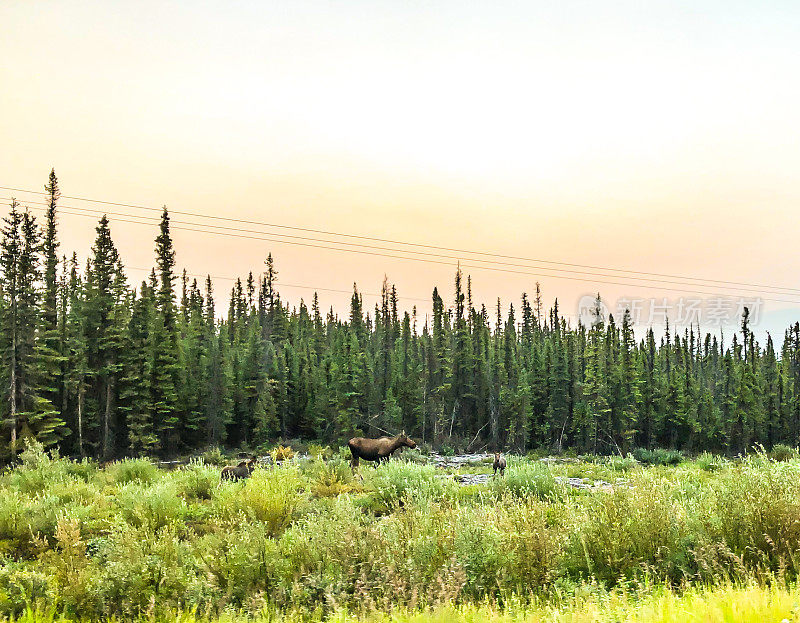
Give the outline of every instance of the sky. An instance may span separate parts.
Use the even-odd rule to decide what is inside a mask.
[[[39,191],[54,167],[64,195],[173,210],[178,268],[216,277],[217,298],[222,306],[233,277],[261,271],[268,251],[275,255],[283,298],[295,306],[318,290],[322,306],[346,315],[354,281],[371,307],[385,277],[397,286],[404,310],[416,305],[423,322],[434,284],[451,304],[455,263],[472,276],[473,297],[477,304],[515,303],[539,281],[548,307],[557,296],[563,313],[577,318],[581,300],[599,291],[615,316],[621,301],[641,301],[642,325],[649,323],[653,299],[667,309],[673,324],[691,300],[701,299],[701,327],[711,330],[713,301],[723,297],[733,311],[745,300],[759,298],[759,326],[780,336],[788,321],[800,319],[800,255],[796,253],[800,158],[800,2],[601,2],[567,0],[556,2],[35,2],[7,0],[0,4],[0,186]],[[61,206],[109,210],[113,236],[135,285],[152,265],[156,225],[126,222],[125,213],[155,213],[63,198]],[[62,251],[88,254],[98,215],[60,215]],[[259,225],[255,222],[427,245],[416,260],[385,257],[399,245],[355,238],[348,241],[371,246],[332,250],[343,237]],[[178,230],[177,220],[248,230],[251,238]],[[35,209],[40,195],[0,189],[3,204],[12,196]],[[717,280],[692,283],[647,273]],[[280,239],[278,232],[317,240]]]

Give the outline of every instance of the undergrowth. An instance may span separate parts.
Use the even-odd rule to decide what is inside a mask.
[[[715,591],[701,598],[690,587],[723,586],[719,594],[768,606],[769,598],[783,606],[787,594],[766,587],[793,586],[800,561],[800,460],[777,461],[763,454],[732,462],[708,455],[673,466],[644,466],[630,457],[555,465],[510,456],[505,474],[464,488],[446,472],[418,460],[362,466],[354,476],[344,453],[317,448],[312,455],[256,469],[250,478],[236,482],[220,480],[220,468],[199,460],[177,470],[163,471],[143,459],[122,461],[102,469],[88,461],[77,463],[30,448],[22,454],[20,465],[0,475],[0,617],[39,620],[61,616],[84,620],[151,618],[168,620],[185,611],[185,620],[247,616],[264,618],[269,612],[302,617],[336,616],[344,622],[347,611],[380,618],[379,612],[393,612],[394,620],[592,620],[585,611],[606,616],[616,602],[620,620],[643,620],[660,607],[663,621],[678,620],[676,607],[720,608]],[[595,491],[574,491],[561,479],[566,474],[610,481]],[[613,596],[644,588],[663,591],[646,608]],[[576,601],[584,610],[560,609]],[[473,469],[490,472],[487,464]]]

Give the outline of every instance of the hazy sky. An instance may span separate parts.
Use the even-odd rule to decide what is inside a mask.
[[[796,2],[397,2],[6,2],[0,3],[0,185],[39,190],[54,166],[64,194],[192,212],[553,261],[797,288],[795,293],[761,295],[799,303],[763,302],[767,317],[800,317],[800,260],[797,250],[800,189],[800,4]],[[379,292],[384,273],[398,286],[405,308],[417,304],[424,313],[434,284],[451,300],[453,266],[175,230],[179,267],[223,277],[260,271],[268,250],[275,255],[282,283],[321,288],[321,303],[345,314],[353,280],[367,293]],[[462,254],[477,302],[517,300],[540,280],[548,305],[556,295],[567,313],[576,314],[579,296],[599,290],[611,303],[621,297],[679,299],[685,286],[650,282],[656,286],[598,284],[593,276],[538,271],[540,276],[475,269],[477,262]],[[128,266],[151,267],[156,227],[124,223],[112,216],[112,233]],[[85,255],[94,236],[91,219],[65,214],[60,218],[63,250]],[[292,303],[311,298],[312,290],[286,286],[281,292]],[[720,285],[702,290],[756,297],[756,292]],[[232,284],[218,279],[219,299]],[[534,274],[536,268],[505,267]],[[131,269],[134,284],[144,274]]]

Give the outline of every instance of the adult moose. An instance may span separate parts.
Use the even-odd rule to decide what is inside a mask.
[[[236,481],[240,479],[248,478],[251,474],[255,467],[256,459],[252,457],[252,459],[242,461],[236,466],[227,466],[222,469],[221,474],[221,480],[229,480]]]
[[[352,456],[351,463],[351,467],[354,473],[359,464],[359,459],[378,462],[385,461],[399,448],[403,446],[413,449],[418,445],[403,432],[394,438],[384,436],[377,439],[372,439],[360,437],[350,439],[348,443]]]

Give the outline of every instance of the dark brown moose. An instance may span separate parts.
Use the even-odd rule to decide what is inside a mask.
[[[254,470],[256,462],[255,458],[241,461],[237,466],[227,466],[222,469],[221,474],[221,479],[226,480],[239,481],[237,480],[248,478]]]
[[[413,449],[418,445],[404,433],[392,438],[384,436],[377,439],[372,439],[360,437],[350,439],[348,443],[352,456],[351,465],[354,472],[359,464],[359,459],[378,462],[385,461],[399,448],[403,446]]]
[[[493,464],[494,476],[496,476],[498,471],[500,471],[501,476],[504,476],[504,472],[507,464],[506,459],[502,456],[500,452],[495,452]]]

